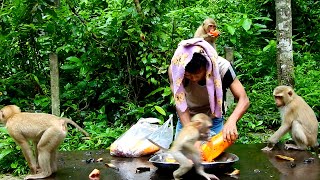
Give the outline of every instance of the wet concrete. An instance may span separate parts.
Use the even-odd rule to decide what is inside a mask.
[[[225,174],[227,172],[231,172],[235,169],[240,169],[240,176],[236,177],[237,178],[248,180],[274,179],[287,180],[291,180],[307,178],[309,180],[320,180],[320,161],[308,151],[285,151],[280,145],[277,149],[270,152],[264,152],[259,150],[265,146],[264,144],[255,144],[249,145],[235,144],[226,151],[235,154],[240,158],[231,168],[223,170],[220,169],[218,173],[214,170],[210,171],[211,173],[215,173],[221,180],[236,179]],[[100,178],[102,180],[168,180],[172,179],[172,170],[163,169],[159,169],[152,165],[152,163],[148,162],[149,157],[131,158],[122,158],[109,156],[109,150],[100,150],[98,151],[86,151],[64,152],[60,152],[58,157],[59,161],[58,172],[46,179],[55,180],[87,180],[90,173],[94,168],[99,169],[101,173]],[[183,179],[203,179],[192,170]],[[289,161],[279,159],[274,156],[279,154],[282,155],[289,156],[295,159],[293,163]],[[104,163],[111,163],[118,167],[118,170],[106,167]],[[136,172],[138,167],[147,167],[151,169],[144,172]],[[93,159],[98,159],[99,158],[103,158],[103,162],[93,162]],[[310,160],[311,157],[316,158]]]

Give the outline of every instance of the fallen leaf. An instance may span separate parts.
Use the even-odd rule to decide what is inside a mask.
[[[228,174],[228,175],[232,176],[235,175],[239,175],[240,174],[240,170],[236,169],[234,171]]]
[[[282,155],[276,155],[277,158],[290,161],[294,161],[294,158]]]
[[[103,160],[103,158],[100,158],[95,161],[99,162],[102,162]]]
[[[105,166],[111,168],[118,170],[119,170],[116,166],[111,163],[105,163]]]

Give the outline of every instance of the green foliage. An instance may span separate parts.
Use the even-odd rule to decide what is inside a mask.
[[[121,126],[119,127],[109,128],[106,122],[86,122],[84,126],[89,127],[85,130],[90,134],[90,138],[89,140],[85,140],[83,135],[79,135],[82,133],[74,128],[72,130],[70,129],[68,134],[64,141],[64,143],[60,146],[60,150],[67,151],[78,150],[99,149],[107,149],[113,141],[117,139],[122,133],[124,133],[127,128]]]
[[[0,135],[2,138],[0,144],[1,151],[0,154],[0,173],[4,173],[9,172],[13,173],[15,175],[19,175],[28,173],[29,170],[28,165],[23,156],[20,147],[16,146],[16,145],[13,139],[8,135],[7,131],[4,127],[0,127]]]
[[[295,88],[298,95],[302,96],[305,100],[311,107],[314,111],[316,113],[317,117],[320,117],[320,103],[318,99],[319,99],[320,95],[320,90],[318,86],[320,82],[319,78],[318,78],[320,74],[320,64],[317,59],[320,57],[314,57],[309,53],[305,53],[305,54],[302,58],[301,56],[303,62],[305,63],[301,63],[301,65],[297,65],[295,71],[295,78],[296,84]]]

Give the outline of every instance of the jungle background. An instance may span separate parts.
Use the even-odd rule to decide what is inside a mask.
[[[236,143],[262,143],[280,124],[280,115],[273,102],[272,91],[278,84],[277,78],[276,55],[277,50],[276,33],[274,0],[140,0],[141,12],[137,11],[133,0],[61,0],[59,4],[49,0],[5,0],[0,2],[0,107],[10,104],[17,104],[23,111],[51,113],[50,71],[49,66],[49,53],[55,52],[59,58],[61,115],[73,119],[91,134],[91,140],[83,141],[79,131],[70,128],[68,136],[60,147],[62,151],[106,148],[141,117],[156,117],[164,121],[171,114],[175,114],[167,73],[167,69],[177,45],[181,40],[191,38],[197,28],[206,17],[213,17],[217,22],[221,35],[217,42],[217,50],[220,55],[225,55],[224,47],[234,47],[234,66],[240,80],[243,84],[250,99],[251,105],[247,112],[238,123],[239,137]],[[320,36],[319,32],[320,2],[311,0],[292,0],[293,48],[296,93],[304,97],[319,118],[320,102],[320,90],[319,86],[320,68]],[[20,150],[8,135],[4,127],[0,127],[0,173],[11,173],[18,175],[27,173],[28,168]],[[233,109],[229,108],[227,116]]]

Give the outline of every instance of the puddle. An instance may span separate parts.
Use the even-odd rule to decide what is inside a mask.
[[[173,179],[172,174],[173,170],[163,169],[159,169],[150,162],[148,161],[149,157],[131,158],[123,158],[110,156],[109,151],[105,150],[97,150],[93,151],[60,152],[58,156],[58,172],[46,179],[49,180],[68,180],[72,179],[79,180],[89,180],[88,176],[93,169],[99,169],[101,174],[101,180],[167,180]],[[309,180],[319,180],[320,176],[319,172],[320,166],[319,160],[308,151],[286,151],[280,148],[277,149],[270,152],[264,152],[259,150],[265,146],[264,144],[254,144],[248,145],[236,144],[229,147],[226,151],[235,154],[239,157],[239,161],[235,162],[230,169],[225,171],[232,172],[235,168],[240,170],[240,179],[251,180],[272,179],[291,180],[307,178]],[[234,180],[236,179],[224,174],[227,172],[215,171],[213,169],[214,174],[218,176],[222,180]],[[193,170],[184,176],[184,180],[191,179],[203,179],[198,175]],[[279,159],[274,156],[279,154],[295,158],[294,165],[289,161]],[[107,168],[104,163],[112,163],[119,169]],[[137,167],[142,167],[143,171],[137,172]],[[100,158],[104,158],[102,162],[96,162],[96,160]]]

